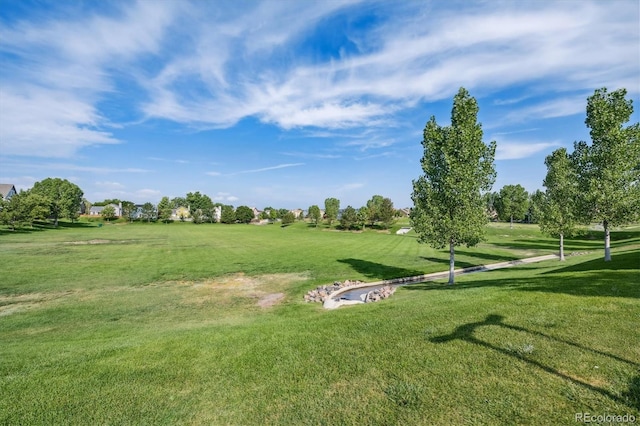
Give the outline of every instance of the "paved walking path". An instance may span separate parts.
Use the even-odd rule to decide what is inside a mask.
[[[327,309],[334,309],[346,305],[360,304],[365,302],[360,300],[345,300],[338,297],[342,294],[356,290],[372,290],[377,287],[388,285],[397,286],[408,285],[448,277],[450,271],[446,271],[409,277],[398,278],[367,283],[342,288],[332,293],[322,306]],[[496,263],[453,270],[456,275],[501,269],[519,265],[538,262],[547,260],[558,259],[558,255],[553,254]]]

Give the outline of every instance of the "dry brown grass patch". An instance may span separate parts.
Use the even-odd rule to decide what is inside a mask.
[[[267,307],[275,305],[284,299],[286,290],[291,283],[309,280],[308,273],[290,273],[268,274],[253,276],[248,276],[243,273],[234,274],[201,281],[179,281],[178,285],[193,288],[196,294],[189,296],[189,301],[196,304],[208,303],[214,301],[223,302],[238,298],[256,300],[256,304],[261,307]]]
[[[75,292],[70,291],[65,292],[47,293],[30,293],[14,295],[0,295],[0,316],[5,316],[31,309],[40,307],[51,302],[68,296]]]

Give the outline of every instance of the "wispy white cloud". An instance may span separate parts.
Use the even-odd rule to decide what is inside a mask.
[[[63,158],[72,156],[80,148],[97,144],[114,144],[119,142],[111,133],[98,129],[103,120],[93,105],[65,91],[36,88],[20,91],[13,88],[0,88],[0,100],[2,104],[0,116],[0,152],[4,155],[38,156]]]
[[[503,122],[509,123],[526,121],[534,119],[542,119],[562,117],[585,113],[586,99],[591,93],[582,93],[582,94],[565,97],[560,97],[556,99],[547,100],[531,105],[513,110],[505,116]]]
[[[341,158],[341,155],[335,154],[326,154],[310,152],[282,152],[281,155],[309,159],[320,159],[318,160],[327,159],[334,159]]]
[[[305,163],[289,163],[287,164],[279,164],[279,165],[262,168],[256,169],[246,170],[235,172],[230,174],[231,176],[241,174],[259,173],[269,171],[275,170],[292,167],[296,167],[305,165]]]
[[[149,173],[153,171],[146,169],[126,167],[122,168],[112,167],[87,166],[70,163],[48,163],[12,162],[8,161],[3,163],[12,169],[31,170],[35,170],[46,173],[50,173],[52,171],[73,172],[83,172],[99,174],[108,174],[131,173],[135,174],[142,173]]]
[[[151,199],[159,198],[161,195],[161,191],[152,189],[144,188],[146,189],[141,189],[134,192],[135,196],[146,200]]]
[[[336,189],[336,193],[341,193],[350,191],[354,191],[362,188],[366,185],[364,183],[356,182],[355,183],[351,183],[345,184]]]
[[[125,188],[126,187],[122,184],[118,182],[103,181],[94,182],[96,186],[101,188],[115,190],[120,190]]]
[[[71,157],[82,148],[93,145],[110,144],[121,142],[104,128],[114,127],[100,111],[98,105],[104,94],[114,90],[114,82],[110,76],[113,71],[137,59],[139,55],[157,52],[166,28],[170,24],[175,2],[152,3],[141,1],[124,8],[113,16],[83,16],[73,20],[20,21],[12,25],[0,24],[0,50],[18,59],[3,64],[4,71],[0,71],[0,97],[2,104],[0,119],[0,142],[3,154],[48,157]]]
[[[91,193],[92,200],[97,201],[108,199],[119,199],[124,201],[143,202],[149,202],[156,203],[160,199],[162,195],[161,191],[147,188],[143,189],[133,190],[128,188],[123,185],[116,186],[102,185],[100,183],[96,183],[96,188]]]
[[[557,142],[498,142],[497,144],[495,158],[497,160],[513,160],[526,158],[543,151],[561,145]]]
[[[235,85],[208,84],[205,78],[198,78],[208,89],[198,96],[184,96],[172,87],[179,78],[194,74],[181,72],[174,62],[168,64],[161,78],[150,83],[152,98],[144,107],[148,115],[186,122],[201,122],[216,126],[231,126],[244,117],[253,116],[286,129],[309,126],[332,129],[388,123],[394,111],[414,104],[416,100],[436,100],[448,97],[461,85],[486,91],[496,91],[513,84],[533,83],[541,87],[554,87],[559,92],[589,88],[602,84],[627,80],[638,71],[636,6],[620,2],[615,9],[599,2],[562,2],[511,7],[504,3],[474,7],[461,11],[436,7],[425,16],[416,2],[406,16],[389,11],[388,17],[378,28],[358,39],[362,51],[309,64],[302,61],[277,61],[279,65],[265,64],[262,58],[292,41],[300,29],[299,25],[286,30],[278,13],[263,15],[274,19],[253,33],[242,20],[237,29],[226,32],[224,36],[208,34],[225,46],[244,46],[243,55],[229,55],[219,68],[224,82],[235,79]],[[296,22],[308,22],[312,25],[337,10],[341,5],[321,9],[312,2],[296,6]],[[206,69],[210,56],[199,50],[188,57],[194,69]],[[569,104],[538,113],[545,117],[571,113],[573,109]],[[247,13],[279,9],[271,3],[267,6],[263,3]],[[596,25],[601,31],[591,31]]]
[[[240,198],[236,196],[226,192],[219,192],[214,196],[212,198],[213,201],[222,202],[226,202],[224,201],[230,202],[234,202],[239,200]]]
[[[147,157],[147,159],[154,161],[165,162],[169,162],[181,164],[189,164],[190,162],[189,160],[177,159],[171,159],[156,157]]]

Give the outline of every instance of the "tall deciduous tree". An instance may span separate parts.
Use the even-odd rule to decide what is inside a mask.
[[[78,186],[65,179],[55,178],[47,178],[39,182],[36,182],[30,191],[35,194],[48,198],[50,208],[49,216],[54,219],[54,225],[57,226],[59,218],[67,217],[73,221],[77,218],[80,210],[80,206],[82,202],[83,192]]]
[[[529,206],[527,214],[529,223],[539,223],[541,219],[542,213],[543,204],[546,196],[544,192],[538,189],[529,195]]]
[[[295,223],[294,222],[296,218],[294,213],[290,211],[288,211],[281,217],[282,223],[282,227],[284,227],[293,223]]]
[[[157,214],[158,220],[163,221],[161,222],[167,223],[171,220],[172,208],[172,203],[167,196],[164,196],[158,204],[157,207]]]
[[[414,181],[412,198],[414,205],[410,216],[419,241],[440,249],[448,245],[450,257],[449,268],[449,284],[454,284],[455,247],[464,244],[472,246],[478,243],[484,235],[484,226],[487,220],[482,192],[490,190],[495,179],[494,159],[495,153],[495,141],[487,145],[482,141],[483,134],[481,124],[477,122],[478,106],[476,100],[462,87],[454,98],[450,126],[440,127],[433,116],[426,124],[423,141],[424,153],[421,163],[424,174]]]
[[[393,224],[395,215],[395,209],[392,200],[389,198],[383,198],[379,208],[378,215],[378,219],[382,224],[383,228],[387,229]]]
[[[500,191],[497,205],[499,218],[502,220],[509,220],[511,230],[513,227],[513,221],[514,217],[522,219],[527,211],[529,198],[526,189],[518,184],[516,185],[505,185]]]
[[[315,205],[311,205],[308,210],[308,214],[311,219],[314,223],[316,228],[318,224],[322,217],[321,212],[319,206]]]
[[[227,224],[231,224],[235,223],[236,219],[236,215],[234,207],[231,205],[223,205],[221,209],[221,215],[220,222],[223,223]]]
[[[367,201],[367,205],[366,206],[368,210],[370,226],[374,226],[375,222],[380,220],[380,216],[382,205],[384,198],[380,195],[374,195],[371,199]]]
[[[609,93],[605,87],[597,90],[587,101],[585,125],[590,129],[591,145],[583,141],[574,143],[574,152],[572,156],[579,178],[581,198],[580,208],[585,220],[602,222],[605,236],[605,261],[611,261],[610,238],[610,227],[637,220],[640,209],[640,124],[636,122],[628,126],[624,126],[630,119],[633,112],[632,101],[625,99],[626,93],[624,88]]]
[[[559,253],[561,261],[565,260],[564,251],[564,237],[574,234],[576,222],[576,199],[578,195],[578,185],[576,173],[565,147],[556,150],[544,160],[547,167],[547,173],[543,183],[546,189],[540,204],[541,214],[539,220],[539,225],[542,231],[550,235],[559,237]]]
[[[335,198],[326,198],[325,201],[325,215],[327,219],[329,226],[331,226],[332,222],[337,219],[338,214],[340,206],[340,201]]]
[[[369,219],[369,212],[368,207],[364,206],[357,210],[357,219],[359,227],[363,230],[364,230],[366,224]]]
[[[156,217],[156,208],[152,203],[148,202],[147,202],[143,204],[142,209],[142,217],[148,221],[146,222],[150,222],[150,221],[155,219]]]
[[[235,215],[235,219],[241,223],[245,223],[246,224],[250,223],[254,218],[254,212],[252,208],[243,205],[236,208]]]
[[[122,216],[125,217],[132,223],[135,218],[137,213],[137,209],[134,203],[130,201],[122,201]]]
[[[115,208],[111,205],[109,205],[104,207],[101,213],[102,218],[108,221],[109,221],[116,218],[116,213]]]
[[[47,198],[39,194],[34,193],[31,191],[21,191],[20,194],[23,198],[22,206],[23,208],[23,213],[26,221],[32,226],[35,220],[46,220],[49,213],[49,202]]]
[[[213,204],[212,200],[207,195],[201,194],[197,191],[195,193],[189,192],[186,196],[185,200],[189,209],[192,219],[193,223],[197,224],[202,223],[205,219]]]
[[[358,218],[357,215],[357,211],[353,207],[349,205],[345,209],[342,214],[340,221],[340,224],[343,229],[348,230],[355,226],[357,223]]]

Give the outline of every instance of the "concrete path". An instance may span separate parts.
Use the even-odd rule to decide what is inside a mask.
[[[398,278],[367,283],[341,288],[330,295],[323,305],[327,309],[334,309],[346,305],[351,305],[364,303],[364,301],[358,300],[341,300],[339,295],[356,290],[372,290],[377,287],[381,287],[387,285],[398,286],[414,284],[448,277],[450,271],[446,271],[409,277]],[[506,268],[519,265],[555,259],[559,259],[558,255],[553,254],[514,260],[510,261],[459,269],[455,269],[454,273],[458,275]]]

